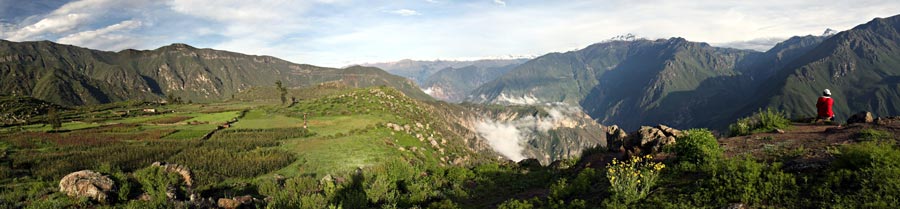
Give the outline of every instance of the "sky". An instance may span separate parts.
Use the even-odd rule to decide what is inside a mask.
[[[597,0],[593,1],[571,0],[402,0],[389,1],[375,0],[214,0],[0,0],[0,39],[15,41],[30,41],[45,40],[108,51],[127,49],[153,49],[173,43],[184,43],[202,48],[211,48],[248,54],[273,56],[294,62],[331,67],[342,67],[354,64],[393,61],[404,59],[427,60],[468,60],[489,58],[526,57],[575,50],[627,33],[650,39],[678,37],[719,46],[765,51],[778,42],[795,35],[819,35],[827,28],[843,31],[876,18],[900,14],[900,0],[823,0],[811,1],[755,0],[751,1],[709,0],[682,1],[674,0]]]

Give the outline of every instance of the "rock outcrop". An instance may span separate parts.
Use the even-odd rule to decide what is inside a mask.
[[[176,164],[172,164],[164,162],[155,162],[150,166],[155,166],[163,168],[165,171],[169,172],[173,172],[179,174],[183,179],[185,183],[188,187],[192,186],[192,174],[190,170],[190,169],[185,166],[180,165]]]
[[[167,172],[176,173],[182,177],[186,187],[188,195],[189,200],[192,201],[198,200],[200,196],[193,192],[192,181],[192,174],[189,168],[178,164],[174,164],[163,162],[154,162],[151,166],[161,167]],[[167,190],[167,198],[174,199],[178,197],[175,194],[175,189],[176,188],[172,187]]]
[[[682,135],[681,131],[664,125],[659,125],[655,127],[643,126],[635,133],[630,135],[627,141],[633,146],[637,147],[647,152],[657,152],[661,150],[663,146],[675,143],[675,139]]]
[[[630,152],[633,154],[647,154],[660,151],[663,146],[675,143],[676,138],[682,135],[682,131],[664,125],[650,126],[643,126],[638,130],[630,134],[626,134],[624,130],[614,125],[606,127],[606,133],[609,146],[608,145],[608,150],[612,152]]]
[[[872,123],[876,120],[871,112],[863,111],[851,116],[847,120],[847,124],[862,123]]]
[[[113,180],[108,177],[96,172],[89,170],[83,170],[68,174],[60,180],[59,187],[60,185],[60,191],[65,193],[69,196],[76,197],[86,197],[101,202],[107,202],[111,192],[115,191],[115,184]]]
[[[217,204],[220,208],[231,209],[235,209],[239,207],[240,207],[241,204],[242,203],[237,200],[225,198],[220,198],[219,200],[218,198]]]
[[[628,135],[624,130],[620,128],[616,125],[606,126],[606,133],[608,142],[608,147],[609,151],[616,152],[623,152],[625,149],[625,141]]]

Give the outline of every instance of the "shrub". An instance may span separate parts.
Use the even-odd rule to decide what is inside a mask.
[[[832,165],[835,170],[845,169],[855,171],[873,168],[894,167],[900,167],[900,150],[896,149],[892,144],[879,142],[863,142],[865,143],[854,144],[843,146],[839,148],[837,153],[834,154],[835,160]]]
[[[867,128],[862,130],[856,134],[856,138],[862,140],[867,141],[886,140],[893,139],[893,135],[889,132],[870,128]]]
[[[610,184],[609,190],[615,200],[625,204],[629,204],[637,201],[647,196],[650,190],[655,184],[661,170],[666,166],[658,162],[651,162],[652,157],[648,155],[643,157],[636,157],[626,161],[619,161],[614,159],[608,166],[607,174],[607,178]]]
[[[141,184],[144,191],[151,196],[154,201],[159,201],[166,200],[166,192],[169,187],[175,187],[177,191],[182,186],[182,177],[174,172],[168,172],[164,169],[156,166],[152,166],[138,170],[134,172],[134,178]]]
[[[530,209],[534,208],[533,204],[526,200],[511,199],[501,203],[498,207],[498,209]]]
[[[682,136],[677,139],[675,144],[672,150],[676,153],[678,161],[700,164],[704,164],[717,161],[722,158],[723,151],[716,139],[711,132],[705,129],[692,129],[684,132]]]
[[[569,188],[570,186],[566,178],[560,178],[557,182],[551,185],[550,186],[550,197],[559,199],[560,198],[564,198],[568,197],[571,193],[571,189]]]
[[[731,136],[741,136],[755,133],[768,132],[778,129],[786,129],[791,126],[791,122],[783,111],[778,111],[768,108],[764,110],[760,109],[754,114],[748,117],[739,119],[739,120],[729,126]]]
[[[757,162],[749,157],[739,157],[722,161],[718,164],[716,169],[709,173],[710,177],[702,182],[702,186],[701,190],[705,199],[710,201],[706,204],[721,205],[734,202],[740,202],[753,205],[762,203],[765,205],[793,205],[792,201],[796,200],[796,196],[799,192],[799,188],[793,175],[780,171],[780,164],[767,165]]]
[[[880,142],[866,142],[858,144],[846,145],[839,148],[839,152],[835,154],[835,160],[824,182],[815,189],[815,197],[834,201],[828,205],[821,205],[817,207],[849,208],[853,207],[872,208],[893,208],[900,204],[900,150],[891,144]]]

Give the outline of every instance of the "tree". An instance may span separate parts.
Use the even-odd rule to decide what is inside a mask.
[[[287,102],[286,93],[287,95],[287,90],[283,85],[281,81],[280,80],[275,82],[276,86],[280,94],[280,98],[283,105],[284,104]]]
[[[174,94],[167,94],[167,103],[172,104],[178,104],[182,103],[182,98],[179,96],[174,96]]]
[[[48,111],[47,116],[47,122],[50,124],[54,131],[59,129],[60,127],[61,129],[62,124],[61,120],[60,120],[58,112],[55,106],[51,106]]]

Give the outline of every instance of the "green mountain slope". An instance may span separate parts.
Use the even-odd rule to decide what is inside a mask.
[[[594,118],[604,124],[617,124],[627,129],[634,129],[643,124],[664,122],[678,126],[687,125],[676,121],[666,121],[667,116],[653,116],[652,112],[659,112],[673,104],[680,106],[690,106],[686,104],[694,101],[696,95],[688,97],[677,97],[678,94],[695,90],[705,81],[711,78],[722,78],[739,75],[748,65],[747,60],[759,57],[760,53],[751,51],[717,48],[704,43],[689,42],[680,37],[664,40],[613,41],[592,45],[581,50],[564,53],[553,53],[537,58],[522,65],[497,79],[474,90],[470,100],[478,102],[503,103],[511,104],[561,102],[579,105]],[[663,105],[664,99],[669,101]]]
[[[466,101],[482,103],[517,104],[536,104],[561,102],[581,106],[590,116],[603,124],[615,124],[631,131],[643,125],[667,124],[682,129],[696,127],[724,128],[738,116],[749,114],[764,105],[746,106],[768,97],[751,97],[764,88],[768,88],[768,83],[785,67],[813,51],[831,34],[821,36],[796,36],[782,42],[765,52],[713,47],[705,43],[691,42],[681,38],[653,40],[614,40],[592,45],[580,50],[563,53],[552,53],[534,59],[519,66],[495,80],[487,83],[472,91]]]
[[[774,107],[785,110],[793,117],[812,117],[815,113],[815,101],[823,89],[831,89],[835,102],[835,112],[838,118],[842,120],[859,111],[870,111],[878,115],[897,115],[900,111],[900,50],[900,15],[887,18],[878,18],[850,30],[839,33],[824,41],[817,47],[780,70],[774,79],[765,84],[757,97],[765,100],[749,105],[744,109],[750,109],[761,106]]]
[[[255,56],[210,49],[199,49],[183,44],[175,44],[148,51],[126,50],[117,53],[100,51],[49,42],[17,42],[0,41],[0,70],[3,76],[0,80],[0,93],[29,96],[65,105],[98,104],[133,99],[160,100],[169,94],[193,101],[217,101],[255,86],[271,86],[280,79],[288,87],[308,86],[329,81],[339,81],[351,87],[360,87],[386,85],[394,87],[417,99],[431,99],[428,95],[421,92],[415,84],[403,78],[391,75],[377,68],[355,66],[343,69],[327,68],[293,63],[269,56]]]
[[[420,85],[426,93],[438,99],[451,102],[459,102],[466,98],[470,92],[479,86],[495,79],[517,66],[517,64],[512,64],[508,65],[495,67],[480,67],[473,65],[460,68],[449,67],[439,71],[431,75],[424,81]]]

